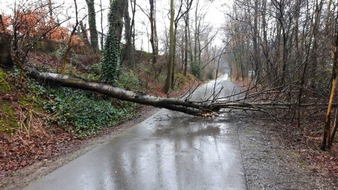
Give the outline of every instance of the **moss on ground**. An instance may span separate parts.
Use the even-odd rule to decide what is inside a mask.
[[[12,103],[11,102],[10,95],[12,91],[10,84],[6,81],[7,75],[4,71],[0,70],[0,132],[4,132],[9,133],[13,132],[13,130],[18,128],[18,124],[16,118],[15,119],[15,114]]]
[[[19,128],[18,122],[16,117],[15,112],[12,105],[8,103],[1,101],[0,102],[1,105],[0,110],[0,132],[12,133],[15,130]]]

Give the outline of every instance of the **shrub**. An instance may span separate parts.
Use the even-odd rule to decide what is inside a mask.
[[[122,88],[129,90],[138,91],[140,90],[140,82],[138,78],[133,72],[132,70],[126,70],[122,72],[121,73],[116,83],[116,86]]]
[[[201,76],[201,66],[198,64],[194,63],[193,65],[192,63],[191,72],[192,74],[198,78],[202,77]]]

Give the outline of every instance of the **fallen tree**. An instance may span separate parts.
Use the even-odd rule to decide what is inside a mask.
[[[97,82],[88,81],[80,78],[59,74],[47,72],[40,72],[33,67],[27,66],[26,68],[27,74],[31,77],[43,82],[95,92],[114,98],[121,100],[128,101],[151,106],[173,110],[197,116],[211,116],[219,113],[223,111],[229,111],[236,110],[254,112],[262,112],[274,117],[275,117],[275,113],[285,115],[283,114],[288,114],[293,118],[290,120],[296,119],[300,120],[305,118],[304,113],[308,114],[307,118],[312,117],[312,114],[321,112],[329,105],[321,101],[314,102],[310,101],[300,103],[291,99],[284,98],[293,93],[297,94],[297,91],[288,91],[280,87],[272,89],[269,88],[252,91],[257,86],[238,92],[234,91],[228,95],[220,97],[221,91],[216,91],[214,87],[212,94],[208,99],[199,101],[197,100],[191,99],[191,91],[189,95],[179,98],[166,98],[153,96],[139,92],[135,92],[119,88],[109,85]],[[332,142],[337,128],[337,122],[334,122],[334,130],[330,134],[330,142]],[[295,118],[296,114],[301,112],[302,118]],[[337,104],[333,104],[330,106],[337,108]]]
[[[105,84],[101,83],[88,81],[83,79],[66,75],[59,74],[46,72],[40,72],[35,69],[28,67],[27,70],[29,75],[34,78],[44,82],[50,82],[64,86],[69,87],[96,92],[114,98],[121,100],[128,101],[141,104],[178,111],[194,115],[201,116],[207,113],[215,112],[215,110],[208,104],[195,103],[183,100],[179,98],[165,98],[148,95],[140,92],[136,92],[130,91]]]
[[[41,72],[31,67],[27,67],[28,74],[35,79],[45,82],[53,83],[64,86],[96,92],[114,98],[121,100],[128,101],[145,105],[148,105],[160,108],[165,108],[170,110],[177,111],[197,116],[205,116],[217,114],[218,111],[223,108],[256,111],[267,112],[268,110],[285,109],[292,109],[301,107],[303,108],[318,107],[318,104],[304,104],[300,105],[296,103],[286,103],[264,102],[248,102],[248,97],[246,94],[245,98],[231,101],[221,101],[222,97],[218,100],[193,101],[189,99],[190,95],[183,98],[166,98],[153,96],[139,92],[134,92],[98,82],[87,81],[87,80],[71,76],[47,72]],[[324,107],[328,105],[323,104],[319,105]],[[242,93],[247,93],[245,92],[239,92]]]

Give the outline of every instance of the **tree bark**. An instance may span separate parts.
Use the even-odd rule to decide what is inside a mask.
[[[175,46],[174,27],[174,19],[175,11],[174,4],[174,0],[171,0],[170,7],[171,7],[170,10],[170,29],[169,34],[170,38],[169,53],[169,60],[167,70],[167,76],[164,88],[164,90],[167,94],[171,89],[173,84],[172,76],[174,61],[174,50]]]
[[[131,69],[135,69],[135,61],[134,50],[135,50],[132,44],[132,33],[131,18],[129,17],[129,13],[128,8],[129,4],[128,0],[126,0],[125,5],[125,7],[126,11],[124,12],[125,28],[125,33],[126,45],[125,49],[124,58],[127,62],[127,66]]]
[[[26,66],[25,69],[28,75],[44,83],[58,85],[95,92],[117,99],[161,108],[165,108],[170,110],[177,111],[197,116],[204,116],[215,115],[222,108],[226,108],[230,110],[236,110],[257,111],[267,113],[271,110],[287,110],[291,108],[296,108],[299,106],[305,109],[318,106],[324,107],[328,105],[326,104],[319,105],[315,103],[313,104],[305,104],[299,105],[296,103],[287,103],[279,102],[281,103],[269,102],[253,102],[249,103],[246,98],[244,99],[233,101],[224,101],[212,99],[208,100],[198,101],[189,100],[189,98],[166,98],[153,96],[140,92],[135,92],[123,89],[110,85],[97,82],[88,81],[83,79],[61,74],[45,72],[39,72],[34,68]],[[236,96],[236,94],[226,97],[229,98]],[[331,104],[332,107],[337,107],[337,104]],[[245,97],[250,98],[250,94]]]
[[[13,60],[12,62],[11,51],[10,35],[5,33],[0,33],[0,67],[7,69],[12,69],[14,65]],[[1,19],[1,14],[0,17]]]
[[[206,113],[214,112],[207,106],[202,106],[201,104],[197,103],[188,102],[178,98],[165,98],[153,96],[142,93],[129,91],[124,89],[119,88],[106,84],[95,82],[86,81],[86,80],[66,75],[44,72],[40,72],[32,68],[26,68],[28,74],[32,77],[41,81],[58,85],[95,92],[106,95],[113,98],[126,101],[162,108],[166,108],[172,110],[194,115],[201,116]]]
[[[98,33],[96,27],[96,15],[95,11],[94,0],[86,0],[87,5],[88,9],[88,19],[90,35],[90,42],[92,49],[96,52],[98,52],[99,49],[98,44]]]
[[[126,0],[114,0],[115,6],[115,13],[114,13],[116,17],[115,18],[115,29],[118,43],[119,42],[120,42],[122,38],[122,32],[124,24],[123,22],[123,18],[125,14],[125,11],[129,11],[126,8],[125,3],[126,5]]]
[[[188,59],[189,43],[188,32],[190,32],[189,29],[189,13],[187,13],[184,18],[185,23],[184,32],[184,57],[183,61],[184,69],[184,76],[187,76],[188,70]]]
[[[333,52],[333,63],[331,81],[331,87],[330,96],[328,104],[327,109],[325,120],[323,135],[322,145],[321,146],[321,150],[331,149],[330,148],[330,142],[334,137],[334,133],[332,133],[331,120],[331,113],[333,101],[335,93],[335,90],[337,82],[338,64],[338,30],[336,36],[334,51]]]
[[[153,69],[157,62],[158,50],[158,40],[157,33],[156,16],[156,1],[154,0],[149,0],[150,8],[150,13],[149,18],[151,30],[151,34],[150,41],[152,49],[152,63]]]

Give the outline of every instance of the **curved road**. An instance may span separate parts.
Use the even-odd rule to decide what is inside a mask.
[[[170,190],[180,189],[185,190],[196,190],[203,189],[208,190],[217,189],[228,190],[232,189],[237,190],[246,189],[246,183],[239,145],[237,128],[225,115],[210,119],[197,118],[184,114],[162,109],[158,112],[144,121],[122,133],[108,142],[90,151],[44,177],[30,184],[25,190],[121,190],[155,190],[159,189]],[[217,82],[213,81],[204,85],[198,89],[192,97],[194,100],[210,98],[215,83],[217,88],[224,87],[221,95],[230,94],[234,89],[234,85],[223,75]]]

